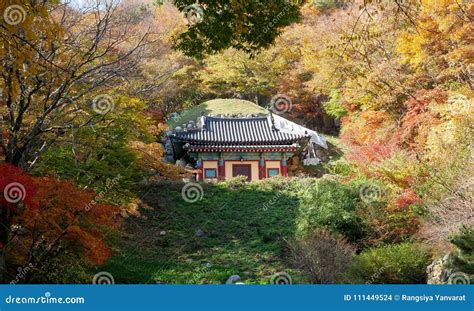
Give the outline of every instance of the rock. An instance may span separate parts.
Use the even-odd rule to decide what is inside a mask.
[[[154,169],[150,169],[148,172],[149,176],[154,176],[159,174],[159,172],[158,172]]]
[[[294,165],[298,165],[300,161],[299,157],[297,156],[293,156],[291,159],[291,164]]]
[[[235,283],[241,279],[239,275],[233,275],[229,277],[225,283],[226,284],[237,284]]]
[[[249,271],[244,271],[243,274],[246,276],[248,276],[252,273]]]
[[[142,180],[138,182],[139,185],[143,187],[146,187],[150,185],[150,183],[148,179],[147,178],[143,178]]]
[[[448,268],[449,258],[449,254],[440,259],[436,260],[427,267],[427,284],[446,284],[451,273],[452,273],[451,269]]]
[[[297,165],[291,165],[287,167],[288,169],[288,171],[294,172],[298,170],[299,166]]]
[[[179,167],[184,167],[182,168],[186,167],[187,163],[188,164],[186,160],[184,159],[180,159],[176,161],[175,165]]]
[[[211,263],[207,262],[202,264],[205,268],[209,268],[213,265]]]
[[[165,236],[166,235],[166,231],[162,230],[164,231],[160,231],[160,236]]]
[[[197,237],[203,237],[205,234],[203,230],[199,229],[195,232],[194,236]]]

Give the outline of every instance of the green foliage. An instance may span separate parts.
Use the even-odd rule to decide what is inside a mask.
[[[88,284],[92,283],[94,274],[92,273],[90,264],[86,263],[83,258],[78,258],[76,253],[60,251],[56,256],[52,256],[47,262],[44,262],[40,270],[34,271],[31,275],[31,283],[64,284]]]
[[[286,245],[285,238],[294,236],[299,202],[296,193],[302,184],[297,181],[274,178],[262,182],[244,183],[237,180],[216,184],[201,184],[203,191],[203,199],[191,204],[184,201],[181,195],[182,183],[168,182],[161,182],[143,189],[141,195],[143,203],[148,209],[139,209],[142,216],[125,221],[123,236],[110,241],[118,251],[116,255],[104,266],[98,269],[113,274],[117,283],[202,283],[223,284],[231,274],[239,274],[245,283],[269,283],[271,275],[282,270],[291,274],[295,282],[304,282],[298,273],[287,266],[285,253]],[[205,236],[199,237],[195,236],[196,230],[202,230]],[[160,231],[166,231],[165,235],[160,235]]]
[[[182,33],[176,38],[175,47],[189,56],[201,58],[207,54],[214,54],[231,47],[250,53],[254,53],[271,45],[280,33],[282,28],[291,24],[299,19],[299,9],[304,1],[289,1],[285,0],[263,1],[226,1],[206,0],[200,1],[198,6],[194,0],[178,0],[174,3],[184,14],[193,15],[195,22],[191,23],[186,32]]]
[[[342,118],[343,116],[347,115],[347,111],[341,102],[342,98],[339,90],[335,89],[334,88],[331,92],[330,96],[330,100],[324,104],[324,107],[328,115],[332,116],[338,119]]]
[[[430,263],[431,260],[427,248],[421,245],[407,242],[407,243],[388,245],[377,248],[368,249],[355,257],[351,271],[353,278],[353,282],[359,283],[394,284],[417,284],[426,282],[426,268]]]
[[[139,100],[122,96],[115,96],[113,109],[106,115],[103,123],[84,127],[64,134],[66,139],[64,143],[55,145],[45,152],[33,169],[32,173],[38,176],[56,174],[61,179],[73,180],[80,187],[93,189],[99,194],[103,194],[103,200],[114,204],[127,203],[134,197],[134,186],[144,177],[145,172],[139,168],[137,156],[129,147],[130,142],[137,140],[148,142],[153,140],[150,130],[152,125],[149,119],[143,114],[144,104]]]
[[[210,56],[205,61],[205,70],[200,71],[198,77],[205,90],[219,94],[225,94],[231,90],[237,92],[248,94],[255,94],[270,95],[274,90],[280,76],[287,66],[288,61],[276,48],[272,48],[250,58],[246,53],[232,49],[227,50],[222,53]]]
[[[344,6],[345,2],[346,1],[340,0],[313,0],[313,3],[315,7],[321,10],[327,10],[336,8],[340,8]]]
[[[474,230],[473,226],[467,226],[463,225],[460,230],[460,233],[450,238],[451,243],[455,245],[458,248],[452,253],[451,262],[452,266],[457,270],[469,274],[474,274]]]
[[[245,283],[268,283],[271,275],[279,271],[290,273],[296,283],[308,282],[307,278],[299,271],[288,266],[287,241],[305,236],[316,229],[323,227],[343,233],[349,238],[361,236],[363,226],[355,211],[359,200],[357,184],[344,185],[333,181],[321,181],[310,178],[275,178],[249,183],[237,178],[219,184],[201,184],[203,191],[202,199],[192,204],[185,202],[181,195],[182,183],[162,182],[143,189],[142,200],[147,209],[140,209],[141,217],[130,220],[131,226],[125,226],[124,236],[134,236],[134,239],[117,238],[109,242],[120,251],[101,269],[113,273],[118,283],[223,283],[229,275],[239,274]],[[204,231],[204,237],[194,237],[196,230]],[[137,241],[141,241],[139,254],[135,251]],[[167,232],[163,235],[157,234],[157,230]],[[318,204],[322,205],[320,209],[316,210]]]
[[[344,176],[348,176],[354,173],[354,167],[346,161],[342,159],[326,163],[322,165],[328,172],[330,174]]]
[[[345,184],[333,180],[320,180],[317,184],[307,187],[302,195],[302,202],[300,206],[300,225],[303,233],[319,227],[326,227],[331,231],[341,233],[351,241],[356,241],[363,238],[366,230],[364,220],[359,217],[356,212],[357,206],[361,203],[360,192],[360,181],[355,181]]]
[[[62,147],[53,148],[44,154],[42,160],[35,168],[32,173],[38,176],[56,174],[61,179],[74,180],[79,187],[92,188],[99,194],[103,194],[103,198],[104,202],[116,204],[125,203],[129,202],[132,197],[136,183],[143,179],[145,173],[138,167],[136,156],[127,148],[119,143],[110,145],[94,150],[87,158],[79,162],[70,148]]]

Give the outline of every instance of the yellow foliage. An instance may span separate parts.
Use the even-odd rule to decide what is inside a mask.
[[[416,29],[406,30],[400,35],[397,41],[397,50],[400,54],[402,63],[411,65],[415,69],[421,70],[422,65],[435,65],[441,69],[447,69],[447,67],[453,67],[454,63],[459,63],[472,64],[472,34],[474,27],[469,16],[472,16],[474,9],[474,3],[460,0],[422,0],[420,3],[420,11],[415,21],[416,25]]]
[[[451,94],[447,105],[434,105],[429,109],[441,116],[442,122],[431,127],[427,137],[426,148],[426,159],[433,164],[439,167],[445,167],[451,163],[455,159],[462,159],[466,161],[473,161],[468,159],[470,155],[470,148],[473,142],[474,132],[472,125],[474,122],[474,101],[461,94]],[[449,154],[449,157],[445,156]]]
[[[178,180],[191,175],[191,173],[184,169],[164,162],[163,160],[164,152],[163,148],[161,144],[156,142],[148,144],[140,141],[134,141],[130,143],[130,147],[136,154],[139,160],[138,161],[139,165],[144,169],[149,170],[154,170],[158,172],[163,178],[166,178]]]

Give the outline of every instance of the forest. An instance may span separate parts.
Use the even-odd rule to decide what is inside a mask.
[[[244,1],[238,0],[5,0],[0,3],[0,283],[171,284],[223,284],[232,279],[247,284],[323,284],[346,283],[379,284],[470,284],[474,279],[474,134],[474,22],[474,2],[467,0],[267,0]],[[211,99],[245,99],[267,109],[273,97],[283,94],[287,100],[283,116],[325,135],[329,143],[329,159],[316,167],[302,169],[292,176],[246,182],[241,178],[210,184],[202,183],[199,200],[183,200],[182,192],[193,171],[166,161],[163,139],[176,117]]]

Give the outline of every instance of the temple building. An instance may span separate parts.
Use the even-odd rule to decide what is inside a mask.
[[[265,116],[257,116],[253,115],[232,117],[219,115],[215,116],[200,116],[195,120],[177,127],[168,134],[168,149],[172,150],[174,159],[188,158],[193,164],[193,168],[197,171],[196,180],[201,181],[216,181],[238,176],[245,176],[249,182],[275,176],[287,176],[287,161],[297,152],[305,149],[308,154],[305,161],[309,159],[312,164],[318,164],[319,160],[311,156],[311,149],[314,143],[327,149],[325,138],[312,131],[271,113]]]

